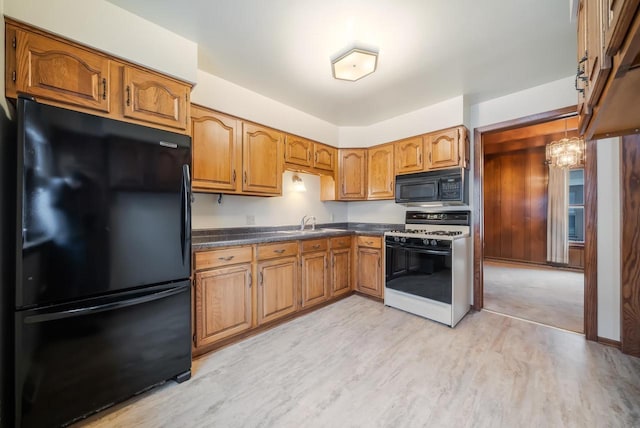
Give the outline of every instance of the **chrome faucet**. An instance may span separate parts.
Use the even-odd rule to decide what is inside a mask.
[[[302,232],[305,228],[305,226],[310,220],[311,224],[311,230],[315,230],[316,223],[316,219],[315,216],[309,216],[305,215],[302,219],[300,225],[300,229]]]

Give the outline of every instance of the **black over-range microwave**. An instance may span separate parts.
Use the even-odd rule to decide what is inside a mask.
[[[468,205],[468,170],[464,168],[453,168],[449,169],[410,174],[396,176],[395,198],[396,203],[413,206]]]

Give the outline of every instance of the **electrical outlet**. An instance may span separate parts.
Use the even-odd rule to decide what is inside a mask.
[[[249,225],[255,225],[255,215],[246,215],[246,224]]]

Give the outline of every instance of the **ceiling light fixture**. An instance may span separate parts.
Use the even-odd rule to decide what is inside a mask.
[[[306,192],[306,187],[302,179],[296,174],[295,173],[292,177],[293,186],[292,184],[292,190],[296,192]]]
[[[378,53],[376,52],[359,48],[353,48],[338,57],[332,61],[333,78],[341,80],[356,81],[372,73],[376,70]]]
[[[560,168],[570,168],[584,164],[585,143],[583,139],[577,137],[567,138],[567,121],[565,118],[565,137],[557,141],[553,141],[546,146],[546,160],[549,165]]]

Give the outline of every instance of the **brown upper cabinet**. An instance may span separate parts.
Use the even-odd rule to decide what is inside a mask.
[[[460,165],[461,161],[459,142],[459,130],[457,128],[440,133],[431,134],[426,137],[426,151],[428,155],[427,168],[429,170],[454,167]]]
[[[336,149],[332,147],[319,143],[310,140],[305,138],[287,134],[285,138],[285,168],[295,170],[311,173],[334,175],[336,164]]]
[[[367,149],[367,181],[368,185],[367,200],[394,199],[394,183],[395,179],[394,170],[394,147],[392,143],[379,146]]]
[[[189,103],[189,94],[191,88],[171,79],[163,77],[151,72],[124,65],[123,73],[124,111],[124,117],[180,129],[187,129],[187,107]]]
[[[425,169],[423,150],[424,145],[422,136],[417,136],[395,142],[394,144],[396,168],[396,175],[424,171]]]
[[[242,138],[243,154],[243,179],[242,190],[246,192],[275,195],[282,195],[283,155],[283,134],[275,130],[255,124],[243,122],[242,128],[243,132]]]
[[[367,149],[339,149],[339,161],[337,187],[338,189],[338,200],[353,200],[364,199],[367,194],[367,186],[366,181],[367,175],[366,171],[367,163]]]
[[[640,91],[640,15],[639,10],[640,0],[580,0],[578,11],[578,38],[577,67],[575,82],[578,95],[579,132],[588,139],[596,139],[633,133],[637,133],[640,128],[640,105],[637,101],[637,95]]]
[[[273,129],[254,124],[196,105],[191,105],[191,129],[193,152],[193,187],[195,191],[268,196],[280,195],[282,191],[283,153],[283,134]]]
[[[193,104],[191,108],[193,168],[193,188],[208,191],[227,191],[236,192],[238,188],[238,176],[242,168],[242,147],[240,134],[241,122],[237,119]]]
[[[191,88],[189,84],[121,60],[98,51],[18,22],[6,19],[5,95],[14,100],[20,92],[31,95],[41,102],[118,120],[136,123],[182,133],[188,133],[189,99]]]

